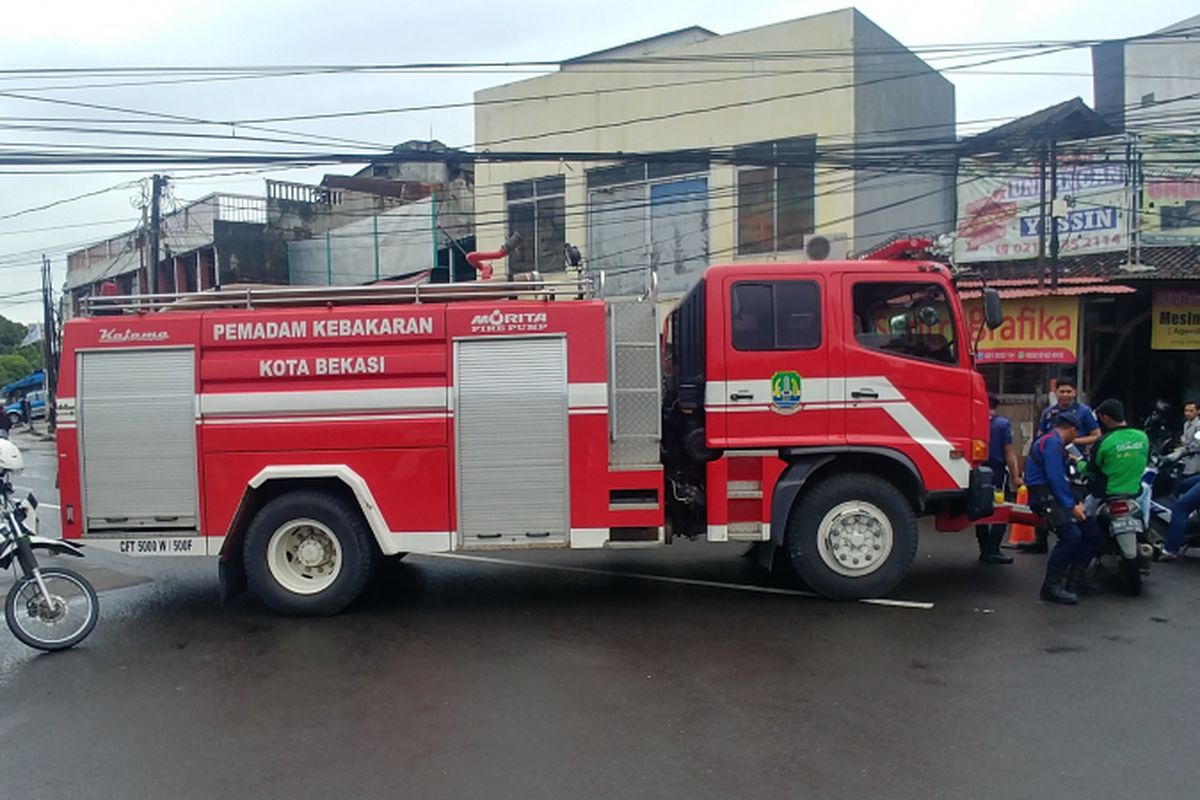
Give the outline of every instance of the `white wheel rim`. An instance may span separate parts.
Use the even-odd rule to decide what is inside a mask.
[[[279,585],[295,594],[312,595],[328,589],[336,580],[339,575],[343,564],[342,552],[338,539],[331,529],[322,523],[312,519],[296,519],[288,522],[278,528],[272,535],[268,543],[267,552],[268,567],[272,576]]]
[[[893,529],[886,515],[876,505],[863,501],[848,501],[835,506],[822,518],[817,531],[817,548],[822,561],[837,574],[849,577],[863,577],[876,571],[886,562],[894,546]]]

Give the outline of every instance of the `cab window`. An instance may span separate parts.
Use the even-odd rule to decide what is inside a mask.
[[[817,349],[821,344],[820,292],[817,283],[810,281],[763,281],[759,282],[738,282],[732,287],[731,306],[732,343],[735,350],[744,351],[794,350]]]
[[[862,346],[904,357],[953,364],[958,364],[958,344],[956,340],[956,324],[944,288],[935,284],[891,282],[869,282],[856,284],[853,289],[853,302],[856,341]]]

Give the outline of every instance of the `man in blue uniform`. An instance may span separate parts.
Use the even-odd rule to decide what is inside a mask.
[[[1048,560],[1046,574],[1040,593],[1042,599],[1052,603],[1072,605],[1078,603],[1078,597],[1064,586],[1072,565],[1083,561],[1094,549],[1093,534],[1096,526],[1080,525],[1087,522],[1084,504],[1076,498],[1069,480],[1069,458],[1065,448],[1076,440],[1079,422],[1071,412],[1061,411],[1055,417],[1052,431],[1034,442],[1026,462],[1025,479],[1029,488],[1031,508],[1044,517],[1048,526],[1057,535],[1057,542]]]
[[[1017,467],[1017,459],[1013,444],[1012,422],[1006,417],[997,413],[998,397],[993,393],[989,393],[990,424],[987,466],[991,468],[993,475],[993,485],[1006,491],[1006,495],[1011,495],[1021,483],[1021,477]],[[1000,548],[1007,528],[1004,524],[990,525],[976,525],[976,535],[980,552],[979,561],[988,564],[1012,564],[1012,556],[1003,555]]]
[[[1038,427],[1038,435],[1045,435],[1054,431],[1056,419],[1062,414],[1069,414],[1077,421],[1077,436],[1073,444],[1086,454],[1088,447],[1099,439],[1101,434],[1100,427],[1091,409],[1085,404],[1078,401],[1076,386],[1071,379],[1059,379],[1055,392],[1057,401],[1042,412]],[[1039,528],[1035,542],[1016,546],[1020,552],[1042,554],[1048,552],[1047,532]]]
[[[1059,379],[1055,392],[1057,401],[1043,411],[1039,421],[1039,434],[1049,434],[1054,428],[1055,419],[1062,413],[1069,413],[1078,421],[1077,436],[1074,443],[1080,450],[1085,450],[1099,439],[1101,434],[1100,427],[1091,408],[1077,399],[1077,388],[1071,379]]]

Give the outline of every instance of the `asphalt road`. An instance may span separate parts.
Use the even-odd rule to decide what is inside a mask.
[[[0,631],[0,798],[122,798],[675,798],[1096,798],[1187,800],[1198,795],[1200,558],[1155,568],[1140,599],[1106,595],[1074,608],[1051,607],[1035,600],[1043,559],[1026,555],[1008,569],[977,565],[971,536],[925,535],[916,567],[893,597],[933,606],[842,604],[742,588],[775,588],[735,546],[680,545],[664,550],[504,556],[511,564],[414,556],[387,570],[363,603],[333,619],[277,619],[249,596],[221,608],[212,561],[137,560],[92,553],[87,567],[103,584],[101,621],[91,638],[73,652],[39,656]],[[25,481],[45,481],[34,466]]]

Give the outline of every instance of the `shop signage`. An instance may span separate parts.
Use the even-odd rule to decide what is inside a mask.
[[[1200,290],[1174,289],[1155,289],[1152,295],[1152,327],[1151,348],[1157,350],[1185,350],[1200,349]]]
[[[1142,140],[1145,180],[1141,221],[1142,239],[1145,244],[1193,244],[1200,241],[1200,168],[1196,163],[1194,154],[1200,150],[1200,135],[1182,135],[1146,134]]]
[[[955,258],[959,263],[1037,258],[1041,228],[1041,183],[1038,163],[966,158],[960,164]],[[1056,197],[1065,203],[1066,213],[1056,218],[1060,253],[1067,255],[1123,250],[1128,246],[1130,193],[1126,163],[1126,145],[1123,137],[1092,140],[1059,152]],[[1047,174],[1047,214],[1052,194]]]
[[[1079,298],[1047,296],[1027,299],[1006,299],[1002,301],[1003,324],[994,331],[985,329],[979,344],[978,363],[1072,363],[1076,361],[1078,332]],[[984,318],[981,300],[969,300],[964,302],[969,332],[972,338],[978,333]]]

